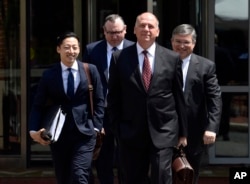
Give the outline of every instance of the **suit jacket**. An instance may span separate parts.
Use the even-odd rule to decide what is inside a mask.
[[[88,84],[85,72],[83,68],[83,63],[77,61],[79,70],[80,78],[80,83],[74,95],[73,99],[70,99],[64,91],[62,75],[62,71],[60,63],[56,63],[53,67],[45,71],[42,76],[39,84],[37,89],[37,93],[33,103],[33,106],[30,115],[29,130],[34,130],[36,131],[42,128],[40,123],[43,110],[48,102],[51,105],[61,105],[63,110],[67,112],[72,110],[73,117],[76,124],[76,126],[81,133],[87,135],[93,135],[95,132],[94,128],[101,130],[104,112],[104,100],[102,90],[102,86],[99,74],[95,66],[90,64],[89,67],[93,85],[94,88],[93,92],[94,110],[94,114],[93,118],[90,117],[91,115],[89,103],[89,97]]]
[[[108,72],[110,72],[109,71],[107,63],[107,41],[105,40],[100,40],[86,45],[85,51],[83,57],[83,61],[86,62],[94,64],[97,68],[99,72],[101,79],[103,87],[103,93],[105,98],[107,94]],[[125,48],[133,44],[134,42],[124,39],[123,44],[123,48]]]
[[[186,78],[186,82],[184,91],[184,95],[187,107],[188,121],[188,147],[197,149],[203,145],[203,135],[206,130],[212,131],[217,133],[219,126],[221,114],[222,107],[220,86],[218,85],[218,81],[216,75],[216,68],[214,62],[198,55],[192,54],[191,57],[187,74]]]
[[[109,79],[108,108],[110,115],[111,121],[114,127],[114,131],[120,140],[132,146],[146,146],[147,140],[151,139],[154,145],[159,149],[174,146],[176,146],[178,140],[178,136],[187,136],[187,119],[185,109],[185,103],[182,88],[182,76],[181,63],[178,54],[157,44],[156,47],[154,69],[153,74],[149,88],[147,93],[145,90],[139,68],[139,64],[136,44],[133,45],[113,54],[111,62]]]

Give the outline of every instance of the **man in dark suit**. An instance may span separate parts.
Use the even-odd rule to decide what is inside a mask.
[[[136,20],[134,31],[137,38],[137,43],[120,51],[113,53],[110,69],[108,89],[108,110],[115,134],[119,141],[122,169],[122,175],[124,180],[124,184],[148,184],[148,179],[149,167],[151,167],[150,178],[152,184],[172,184],[172,179],[171,164],[173,152],[173,147],[182,144],[186,146],[186,138],[187,134],[185,104],[182,89],[182,78],[181,63],[178,54],[159,45],[155,41],[160,32],[158,19],[152,13],[146,12],[139,15]],[[148,51],[144,55],[143,51]]]
[[[80,51],[80,44],[79,39],[75,33],[67,32],[57,38],[57,51],[60,56],[61,62],[56,63],[53,67],[44,72],[40,81],[34,101],[30,116],[29,129],[31,138],[35,141],[43,145],[50,145],[55,168],[55,172],[58,184],[67,184],[71,183],[80,184],[88,184],[89,167],[91,166],[93,151],[96,141],[96,132],[101,131],[104,112],[104,100],[102,90],[102,86],[99,74],[95,66],[90,64],[89,65],[89,69],[91,74],[93,89],[94,114],[92,118],[89,102],[89,93],[87,77],[83,67],[83,63],[76,61]],[[42,139],[41,134],[45,129],[40,124],[43,115],[42,113],[47,102],[51,105],[60,105],[66,114],[66,118],[61,133],[57,142],[52,142],[49,140]],[[72,84],[70,81],[70,76],[72,80]],[[69,93],[71,89],[73,93]]]
[[[102,82],[103,88],[103,92],[105,98],[107,94],[107,88],[109,68],[111,56],[114,50],[121,50],[135,43],[126,39],[125,38],[126,30],[126,26],[122,17],[116,14],[111,14],[106,17],[104,23],[103,28],[105,39],[88,44],[86,47],[83,58],[83,61],[88,62],[94,64],[97,68],[100,74]],[[111,132],[111,128],[109,122],[107,113],[105,113],[103,125],[103,130],[105,134],[100,154],[98,158],[94,163],[96,167],[98,177],[101,184],[113,184],[114,180],[113,167],[115,147],[115,142],[113,133]],[[115,162],[117,163],[119,167],[119,163]]]
[[[216,138],[216,134],[218,130],[221,116],[222,107],[220,87],[217,80],[215,63],[212,61],[192,53],[195,46],[197,36],[194,28],[190,25],[186,24],[178,25],[173,31],[171,41],[173,50],[180,54],[183,63],[182,65],[184,86],[183,87],[184,95],[186,103],[186,107],[188,116],[188,134],[186,152],[187,158],[194,169],[195,173],[195,177],[194,184],[198,182],[200,163],[201,164],[203,154],[208,145],[214,143]]]

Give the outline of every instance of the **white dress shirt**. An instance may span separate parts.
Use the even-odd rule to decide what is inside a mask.
[[[154,68],[154,64],[155,52],[156,46],[155,42],[152,46],[147,49],[147,53],[148,51],[147,55],[149,60],[151,71],[152,75],[153,74]],[[137,46],[137,51],[139,63],[139,67],[141,74],[142,72],[143,65],[144,59],[144,54],[142,53],[144,50],[138,43],[137,41],[136,48]]]
[[[112,51],[113,47],[114,46],[111,46],[107,41],[107,65],[109,69],[110,65],[111,57],[112,56],[113,50]],[[123,48],[123,41],[118,45],[115,47],[119,50],[122,50]]]
[[[186,78],[187,74],[190,61],[191,55],[190,53],[190,55],[182,60],[183,61],[182,65],[183,79],[183,92],[185,90]]]

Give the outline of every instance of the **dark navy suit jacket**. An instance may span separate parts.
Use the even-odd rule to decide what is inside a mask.
[[[103,93],[105,98],[107,93],[108,74],[109,71],[107,63],[107,41],[105,40],[101,40],[88,44],[86,47],[83,57],[83,61],[86,62],[94,64],[97,68],[99,72],[102,82],[103,88]],[[123,44],[123,48],[125,48],[135,43],[124,38]]]
[[[77,128],[82,134],[91,136],[95,134],[94,128],[101,130],[103,121],[104,111],[104,100],[102,90],[102,86],[99,74],[95,66],[90,64],[89,67],[94,88],[93,92],[94,110],[94,115],[92,119],[88,117],[90,117],[89,97],[88,84],[85,72],[83,68],[83,63],[78,61],[77,60],[79,70],[80,78],[80,83],[78,87],[72,100],[67,96],[64,90],[62,76],[62,71],[60,63],[56,63],[53,67],[45,71],[42,76],[39,84],[37,89],[37,93],[33,103],[33,106],[30,115],[29,126],[29,130],[34,130],[36,131],[43,127],[40,125],[43,109],[48,101],[53,105],[61,105],[63,109],[67,110],[69,106],[72,107],[72,114]]]

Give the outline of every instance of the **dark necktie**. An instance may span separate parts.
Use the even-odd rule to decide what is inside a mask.
[[[74,95],[74,79],[73,74],[71,70],[71,68],[66,69],[69,71],[68,77],[67,90],[67,94],[71,99]]]
[[[116,48],[118,47],[113,47],[112,50],[113,52],[119,49]]]
[[[144,55],[144,59],[142,72],[142,76],[145,88],[146,88],[147,91],[148,89],[150,84],[151,76],[152,75],[149,61],[147,54],[147,52],[145,49],[143,52]]]

